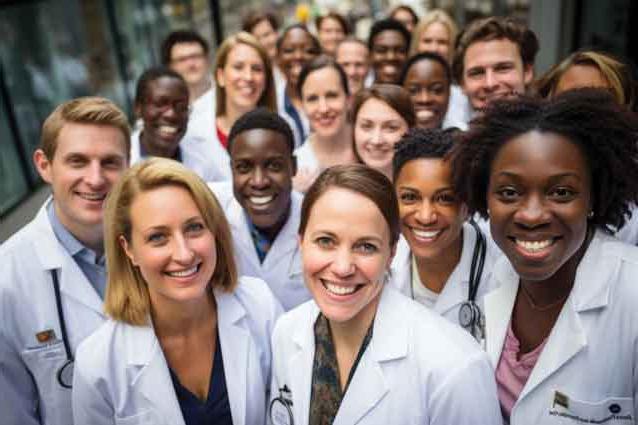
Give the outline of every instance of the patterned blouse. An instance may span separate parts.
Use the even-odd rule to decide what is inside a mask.
[[[328,321],[324,315],[320,314],[314,326],[315,340],[315,353],[313,365],[309,420],[309,425],[328,425],[332,424],[336,416],[343,398],[353,377],[358,364],[366,349],[372,337],[373,321],[366,334],[348,377],[348,380],[342,393],[336,353]]]

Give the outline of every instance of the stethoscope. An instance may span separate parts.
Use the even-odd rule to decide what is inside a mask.
[[[73,380],[74,360],[70,347],[67,332],[60,292],[60,286],[56,269],[50,271],[52,278],[55,296],[58,320],[60,326],[62,339],[66,354],[66,362],[57,370],[57,379],[60,386],[67,389],[71,389]]]
[[[484,339],[484,318],[478,305],[476,299],[481,279],[483,272],[487,248],[487,243],[484,235],[474,220],[470,218],[469,223],[474,229],[477,235],[473,251],[472,259],[469,277],[468,294],[467,299],[461,304],[458,315],[460,325],[473,335],[476,340],[480,342]],[[414,290],[410,284],[412,300],[414,298]]]

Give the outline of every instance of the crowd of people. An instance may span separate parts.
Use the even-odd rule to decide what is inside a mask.
[[[446,12],[436,9],[419,18],[408,6],[398,6],[372,25],[367,40],[356,39],[346,18],[333,11],[318,17],[312,31],[300,22],[281,28],[276,13],[253,10],[245,16],[241,31],[226,38],[212,57],[208,43],[193,30],[169,33],[161,47],[162,64],[145,71],[137,81],[133,126],[118,106],[101,97],[80,97],[60,104],[43,123],[40,147],[33,154],[34,167],[53,192],[34,219],[0,246],[0,422],[7,425],[224,424],[421,424],[514,425],[588,423],[630,424],[638,422],[638,213],[638,144],[637,87],[630,67],[606,51],[578,50],[538,78],[533,61],[543,41],[520,21],[506,16],[477,19],[460,30]]]

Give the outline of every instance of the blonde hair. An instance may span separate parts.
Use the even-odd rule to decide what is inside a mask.
[[[43,152],[48,160],[52,160],[57,149],[58,141],[58,136],[65,124],[70,123],[98,125],[115,127],[121,131],[124,138],[126,150],[126,158],[129,159],[130,147],[130,129],[126,115],[112,102],[107,99],[99,97],[80,97],[63,103],[57,106],[51,114],[47,117],[42,126],[42,133],[39,147]]]
[[[255,107],[265,107],[272,112],[277,112],[276,94],[271,60],[263,47],[253,35],[247,32],[242,31],[225,39],[217,51],[214,72],[215,79],[217,79],[218,70],[222,70],[226,65],[228,57],[232,49],[240,44],[245,44],[255,49],[260,57],[263,63],[266,76],[266,85],[262,94]],[[225,89],[216,83],[216,117],[226,114],[226,94]]]
[[[448,47],[449,51],[447,59],[450,63],[454,49],[454,45],[456,37],[458,33],[458,27],[450,16],[443,9],[435,9],[425,14],[421,19],[420,19],[413,32],[409,53],[409,57],[419,53],[418,48],[419,42],[426,29],[432,24],[437,22],[443,24],[447,29],[449,36],[449,43]]]
[[[583,66],[590,66],[596,68],[607,82],[612,93],[617,102],[621,105],[626,105],[630,110],[635,106],[636,98],[636,84],[632,77],[631,72],[626,65],[607,53],[586,50],[573,53],[550,70],[535,83],[535,87],[539,95],[546,98],[550,98],[556,95],[555,91],[561,78],[571,67],[576,65]]]
[[[104,243],[107,261],[107,288],[105,298],[105,310],[108,315],[116,320],[139,326],[148,324],[151,306],[147,284],[137,267],[132,264],[120,242],[120,237],[124,237],[130,246],[132,242],[131,206],[138,194],[166,186],[177,186],[187,190],[198,208],[207,227],[214,236],[217,261],[210,285],[211,289],[217,287],[229,292],[235,288],[238,280],[229,225],[218,202],[204,181],[195,174],[176,161],[156,157],[136,164],[123,175],[110,192],[106,201],[104,225],[105,229]]]

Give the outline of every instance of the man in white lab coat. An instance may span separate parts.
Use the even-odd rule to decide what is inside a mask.
[[[292,190],[292,178],[296,172],[296,161],[293,155],[294,141],[292,130],[280,116],[261,107],[244,115],[237,120],[230,131],[228,148],[231,158],[233,184],[225,183],[212,185],[231,226],[237,263],[240,275],[256,276],[266,281],[284,308],[288,310],[311,298],[303,279],[297,233],[300,215],[302,196]]]
[[[78,344],[104,321],[102,305],[106,281],[102,230],[103,202],[113,184],[128,166],[130,130],[125,114],[110,101],[93,96],[69,101],[57,107],[44,123],[40,148],[35,151],[33,159],[40,176],[50,185],[53,195],[43,206],[35,218],[0,247],[0,386],[2,393],[0,400],[1,422],[5,425],[72,425],[71,390],[74,352]]]

